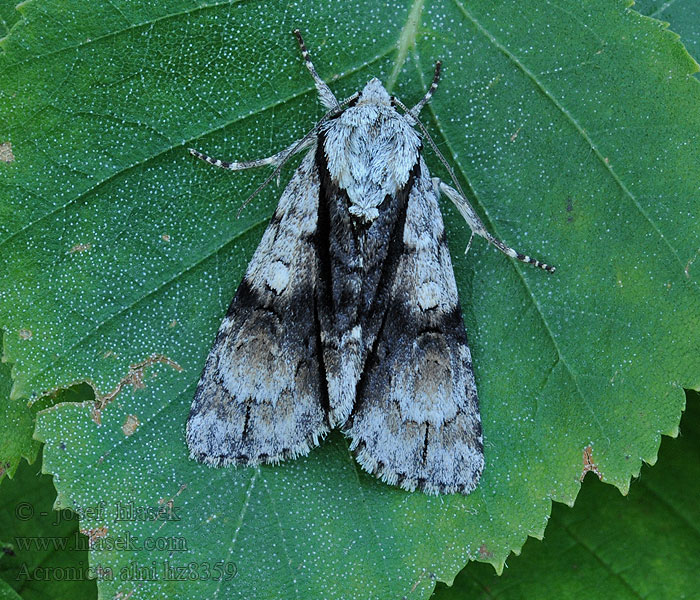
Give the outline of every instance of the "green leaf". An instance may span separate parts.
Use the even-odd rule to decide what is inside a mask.
[[[10,369],[8,364],[0,362],[0,482],[7,476],[13,477],[23,457],[30,464],[36,460],[40,447],[40,443],[32,437],[34,432],[36,415],[39,411],[55,403],[68,402],[84,402],[95,399],[91,388],[86,384],[78,384],[65,389],[60,389],[29,405],[25,399],[10,399],[10,392],[12,384]],[[2,331],[0,331],[0,347],[3,339]]]
[[[0,38],[2,38],[9,34],[9,32],[13,25],[18,21],[20,17],[15,7],[15,3],[5,0],[0,3]]]
[[[689,76],[696,68],[675,35],[616,1],[422,2],[262,4],[35,2],[21,4],[23,18],[4,43],[0,66],[0,143],[10,140],[15,162],[0,164],[4,181],[0,211],[0,317],[6,333],[5,358],[13,363],[13,401],[86,380],[96,389],[96,402],[59,404],[41,413],[35,434],[46,443],[44,468],[55,475],[60,505],[76,508],[106,501],[105,518],[85,517],[80,526],[166,545],[165,550],[95,551],[90,559],[116,575],[99,583],[101,596],[190,597],[192,583],[167,578],[167,567],[189,566],[188,576],[199,580],[197,594],[247,597],[426,598],[437,580],[449,582],[470,558],[501,566],[510,552],[544,531],[552,500],[573,504],[586,455],[605,479],[624,491],[643,461],[654,462],[662,433],[676,435],[685,387],[699,386],[698,232],[698,82]],[[558,265],[555,277],[514,263],[477,240],[465,259],[468,231],[452,208],[443,203],[481,398],[487,466],[479,488],[469,496],[429,497],[389,488],[358,469],[339,433],[305,458],[261,469],[211,469],[189,462],[183,434],[193,389],[219,323],[281,191],[271,186],[236,219],[236,210],[267,173],[219,173],[186,155],[189,145],[226,158],[268,156],[303,135],[322,113],[290,32],[300,26],[321,72],[339,97],[347,97],[374,75],[395,84],[392,89],[408,105],[422,97],[437,58],[445,64],[440,88],[424,117],[491,231],[518,249]],[[117,520],[117,505],[155,510],[157,520]],[[158,581],[136,581],[130,567],[154,564]],[[238,574],[230,581],[216,581],[215,565],[235,563]],[[434,173],[442,173],[438,161],[427,151]],[[157,511],[172,506],[180,520]]]
[[[16,471],[22,458],[24,458],[30,463],[35,461],[39,448],[39,443],[32,439],[35,423],[35,416],[25,401],[9,401],[11,384],[10,366],[0,361],[0,482],[8,474],[11,478]],[[0,346],[3,336],[0,330]]]
[[[635,0],[634,9],[644,15],[670,23],[671,29],[680,35],[687,49],[693,57],[700,57],[700,5],[693,0],[675,0],[671,2],[667,0]]]
[[[0,489],[0,535],[2,550],[0,557],[0,599],[42,600],[48,598],[55,600],[71,600],[97,597],[95,580],[86,578],[89,572],[87,544],[88,538],[78,533],[78,515],[69,511],[56,512],[52,510],[55,497],[55,490],[50,476],[39,474],[40,464],[29,465],[24,462],[17,471],[13,479],[5,481]]]
[[[18,595],[11,586],[4,581],[0,580],[0,600],[21,600],[21,596]]]
[[[662,442],[659,463],[652,468],[645,466],[638,481],[634,482],[628,497],[624,497],[589,474],[573,509],[555,505],[544,542],[528,541],[522,555],[508,559],[508,567],[499,578],[488,565],[470,564],[456,579],[453,587],[438,586],[432,600],[495,598],[503,600],[526,598],[556,598],[562,600],[584,598],[615,598],[621,600],[644,598],[695,598],[700,588],[700,576],[695,558],[700,554],[700,507],[697,502],[700,492],[700,395],[689,393],[690,402],[681,422],[682,436],[676,440],[666,439]]]

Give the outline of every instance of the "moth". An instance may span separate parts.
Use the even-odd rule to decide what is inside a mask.
[[[212,466],[274,463],[308,454],[333,427],[341,427],[360,466],[385,482],[412,491],[468,494],[476,487],[484,466],[482,429],[471,357],[438,200],[442,193],[455,204],[473,231],[511,257],[553,273],[554,268],[513,250],[488,232],[453,178],[457,189],[431,176],[422,156],[422,138],[440,154],[417,117],[437,88],[441,63],[436,64],[432,85],[419,103],[409,110],[374,78],[360,91],[340,103],[315,70],[298,29],[294,32],[326,113],[308,134],[277,155],[247,162],[225,162],[190,149],[192,155],[220,168],[235,170],[274,165],[273,179],[293,154],[309,149],[285,190],[221,325],[199,381],[185,432],[192,458]]]

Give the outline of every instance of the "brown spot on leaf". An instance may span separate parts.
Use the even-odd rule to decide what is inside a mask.
[[[178,324],[178,321],[174,319],[170,322],[169,327],[173,328],[174,327]]]
[[[12,151],[12,144],[9,142],[0,143],[0,161],[8,163],[12,163],[16,160]]]
[[[163,363],[170,366],[178,371],[182,371],[182,367],[174,361],[160,354],[154,354],[145,360],[134,365],[130,365],[128,373],[119,381],[114,389],[107,393],[102,395],[95,390],[96,396],[92,412],[92,417],[95,423],[101,425],[101,414],[104,409],[121,391],[125,386],[130,385],[137,389],[141,389],[145,387],[143,379],[145,369],[157,363]]]
[[[29,329],[23,328],[18,331],[20,339],[27,340],[31,339],[33,335],[33,332]]]
[[[2,464],[0,464],[0,477],[1,479],[10,468],[11,466],[10,462],[6,462]]]
[[[603,474],[599,471],[598,467],[594,461],[592,451],[592,446],[588,445],[583,452],[583,469],[581,474],[580,481],[583,481],[584,477],[588,472],[592,472],[596,474],[601,481],[603,478]]]
[[[127,415],[126,419],[122,427],[123,432],[127,437],[132,435],[136,430],[140,424],[137,415]]]
[[[489,551],[486,545],[482,544],[479,548],[479,554],[481,558],[489,558],[493,557],[493,553]]]
[[[83,252],[90,249],[93,245],[89,243],[86,244],[77,244],[70,248],[69,253]]]
[[[510,137],[510,141],[513,142],[517,139],[519,132],[522,128],[522,126],[520,126]]]
[[[164,234],[160,237],[162,237],[163,241],[167,242],[171,241],[169,240],[171,239],[169,234]]]
[[[106,537],[108,533],[108,528],[105,526],[101,526],[103,527],[88,529],[80,529],[80,532],[88,537],[88,544],[91,549],[95,544],[96,540]]]

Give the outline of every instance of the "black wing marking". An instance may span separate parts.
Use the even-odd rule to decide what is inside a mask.
[[[319,320],[329,401],[329,419],[332,426],[345,422],[355,404],[357,385],[362,375],[365,361],[377,335],[389,298],[385,282],[390,281],[401,250],[401,234],[408,196],[418,164],[408,171],[408,182],[385,199],[376,217],[368,223],[353,216],[350,210],[352,203],[347,193],[329,173],[327,155],[333,153],[326,144],[326,131],[322,130],[319,135],[316,160],[321,181],[318,226],[319,235],[320,275],[318,285]],[[378,126],[374,131],[376,135],[386,135]],[[337,127],[342,130],[353,128],[341,125]],[[329,129],[336,125],[335,121],[330,121]],[[374,177],[381,181],[382,177],[375,172]],[[345,134],[351,139],[357,133]]]

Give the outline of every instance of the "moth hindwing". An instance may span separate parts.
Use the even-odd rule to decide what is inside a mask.
[[[456,204],[474,233],[485,238],[508,255],[552,272],[554,268],[517,252],[489,234],[461,191],[431,177],[422,156],[422,138],[414,128],[420,111],[436,90],[441,66],[437,63],[433,83],[423,99],[410,110],[389,94],[377,78],[370,80],[362,90],[341,103],[317,74],[299,32],[295,31],[304,59],[327,113],[307,135],[276,155],[247,162],[224,162],[192,150],[192,154],[214,165],[235,171],[269,164],[277,167],[267,181],[278,175],[283,163],[296,152],[309,149],[285,190],[222,323],[198,384],[187,425],[187,441],[193,458],[211,465],[274,463],[308,453],[332,427],[340,426],[362,467],[390,484],[431,493],[470,493],[477,484],[484,465],[482,430],[472,363],[438,199],[441,192]]]

